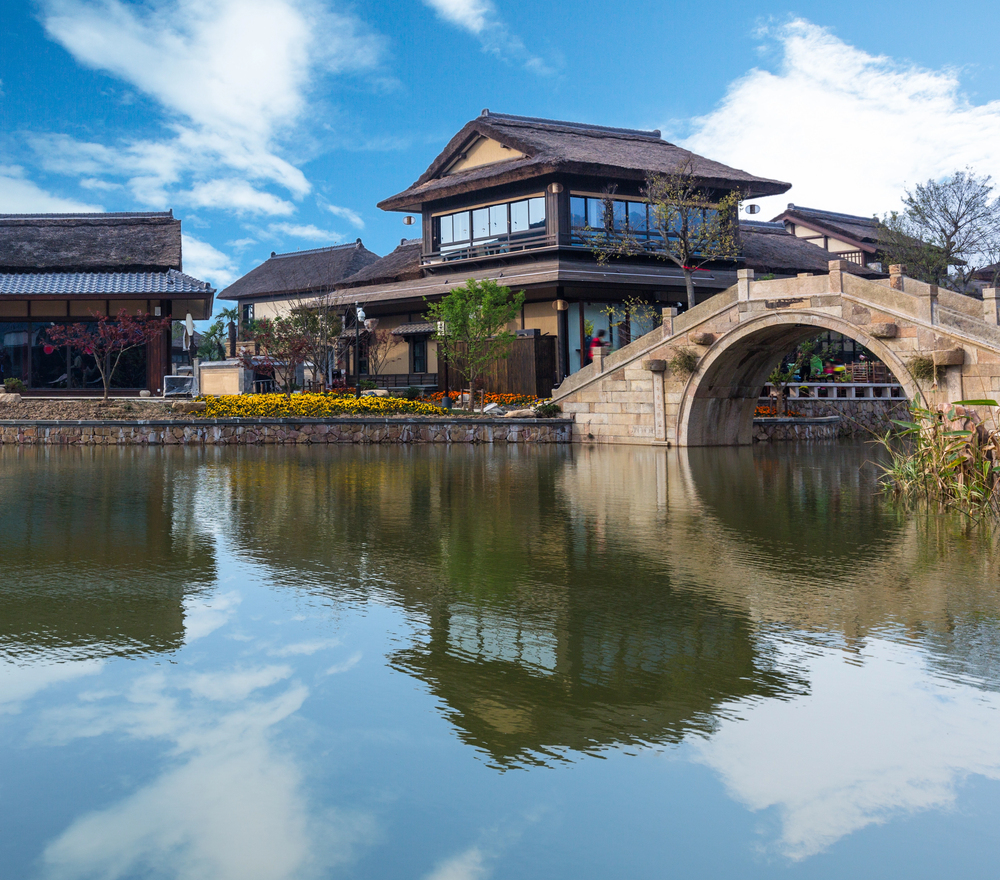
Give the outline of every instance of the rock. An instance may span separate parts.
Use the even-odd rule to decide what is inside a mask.
[[[484,414],[501,414],[504,412],[502,407],[496,403],[489,403],[482,410]]]
[[[151,393],[148,389],[144,389],[140,391],[140,397],[143,398],[149,398],[151,397]]]
[[[177,401],[171,405],[172,412],[186,414],[206,411],[208,404],[204,401]]]
[[[382,397],[386,397],[390,396],[390,392],[386,389],[369,389],[361,392],[361,397],[369,396]]]
[[[709,332],[697,331],[693,331],[688,333],[688,340],[693,344],[705,346],[711,345],[714,341],[714,334]]]
[[[642,369],[654,372],[665,372],[667,368],[667,361],[663,359],[648,359],[642,361]]]
[[[0,404],[15,404],[21,402],[21,395],[18,393],[8,393],[5,391],[0,397]]]
[[[898,327],[895,323],[875,322],[871,324],[869,329],[872,336],[876,338],[896,338],[898,335]]]
[[[505,413],[505,418],[532,418],[536,415],[533,409],[517,409]]]
[[[960,365],[964,363],[965,357],[964,349],[960,348],[955,348],[936,351],[932,352],[934,365],[939,366]]]

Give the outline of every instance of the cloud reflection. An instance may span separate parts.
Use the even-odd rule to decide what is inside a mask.
[[[845,836],[869,825],[883,823],[897,815],[953,805],[959,785],[971,774],[1000,780],[1000,742],[995,734],[1000,698],[967,682],[928,677],[926,656],[910,646],[872,639],[860,662],[845,662],[844,654],[830,650],[801,658],[789,656],[783,664],[805,664],[811,693],[789,700],[743,701],[728,708],[716,733],[698,747],[701,760],[720,773],[731,795],[753,810],[777,809],[782,829],[776,848],[794,860],[819,853]]]
[[[144,875],[184,878],[188,880],[286,880],[324,876],[333,866],[352,860],[356,849],[372,837],[372,819],[359,811],[314,810],[306,795],[302,773],[292,756],[274,746],[275,727],[299,710],[309,693],[304,685],[292,681],[273,693],[292,673],[287,666],[268,666],[254,669],[171,677],[159,672],[136,681],[126,695],[86,703],[44,717],[54,738],[63,740],[123,731],[135,738],[167,739],[172,745],[168,765],[156,779],[112,806],[80,816],[44,850],[44,875],[52,880],[98,877],[108,880]],[[219,704],[239,700],[239,706],[227,712]],[[251,699],[251,694],[266,690],[271,694]]]

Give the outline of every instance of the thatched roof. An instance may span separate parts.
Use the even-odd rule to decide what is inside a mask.
[[[339,287],[344,280],[379,260],[379,256],[365,247],[359,237],[354,243],[285,254],[272,254],[269,259],[233,283],[219,295],[220,299],[239,300],[273,296],[313,295],[332,291],[334,287]]]
[[[657,130],[647,131],[613,128],[492,113],[485,109],[482,115],[468,123],[448,144],[423,175],[408,189],[379,203],[384,210],[419,211],[424,203],[496,186],[558,173],[641,181],[648,172],[661,173],[678,172],[690,161],[694,173],[708,186],[724,189],[738,188],[749,197],[778,194],[789,190],[790,184],[760,177],[699,156],[663,140]],[[458,158],[481,137],[489,138],[510,150],[511,159],[450,174],[446,173]]]
[[[181,223],[169,212],[146,213],[20,214],[0,214],[0,272],[91,271],[110,271],[151,272],[182,269],[181,240]]]
[[[752,269],[758,274],[769,274],[787,275],[809,272],[819,274],[827,274],[830,260],[838,259],[836,255],[817,245],[788,233],[782,223],[772,222],[740,221],[740,229],[746,268]],[[880,277],[877,272],[848,261],[848,272],[868,277]]]
[[[789,222],[803,225],[818,232],[857,245],[859,249],[872,253],[877,250],[879,222],[877,218],[846,214],[803,207],[790,203],[784,211],[771,222]]]
[[[338,285],[338,290],[370,285],[404,281],[422,277],[421,260],[421,239],[403,239],[398,247],[388,255],[370,264]]]

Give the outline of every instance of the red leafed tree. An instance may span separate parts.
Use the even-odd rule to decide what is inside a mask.
[[[122,309],[115,320],[92,312],[97,321],[93,322],[51,326],[46,332],[48,338],[54,345],[66,345],[79,352],[93,356],[103,384],[104,399],[108,399],[111,382],[125,352],[143,345],[170,327],[171,318],[156,319],[144,313],[133,315]]]
[[[250,341],[254,343],[257,351],[245,350],[241,352],[240,359],[246,369],[271,376],[281,385],[285,395],[290,397],[296,378],[297,368],[308,360],[313,347],[313,342],[306,330],[302,316],[281,316],[273,318],[264,318],[253,321],[246,333]]]

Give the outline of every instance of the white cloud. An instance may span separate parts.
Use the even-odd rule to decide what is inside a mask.
[[[996,724],[1000,695],[978,689],[972,682],[942,681],[927,675],[926,656],[912,646],[871,639],[860,662],[834,650],[811,650],[807,655],[781,658],[781,666],[804,666],[810,693],[790,700],[740,701],[719,710],[720,725],[710,739],[696,746],[702,760],[720,774],[732,796],[753,810],[776,809],[781,829],[777,849],[794,860],[817,854],[843,837],[862,828],[917,811],[948,808],[954,803],[958,787],[972,774],[1000,780],[1000,749],[997,745]]]
[[[316,0],[166,0],[155,5],[138,5],[115,0],[42,0],[43,22],[49,36],[67,49],[80,63],[113,75],[157,101],[168,115],[162,138],[134,139],[108,145],[80,142],[62,135],[34,139],[42,165],[50,170],[127,180],[134,198],[156,208],[170,201],[286,216],[291,210],[289,203],[262,189],[276,185],[298,199],[312,188],[302,172],[279,154],[282,142],[305,119],[310,95],[325,74],[371,71],[379,62],[383,44],[353,15],[333,11]]]
[[[473,846],[439,864],[427,877],[427,880],[484,880],[489,874],[484,854],[478,846]]]
[[[506,61],[516,61],[534,73],[546,75],[553,73],[550,65],[529,51],[521,38],[511,32],[504,22],[498,17],[496,9],[491,0],[422,0],[444,20],[468,32],[478,38],[484,50]]]
[[[269,225],[268,230],[274,235],[290,238],[296,238],[316,242],[320,242],[332,245],[341,242],[345,236],[338,233],[321,229],[311,224],[278,223]]]
[[[99,673],[103,667],[102,662],[95,660],[86,660],[69,663],[61,663],[50,665],[15,665],[11,663],[0,663],[0,714],[18,712],[21,704],[39,692],[53,685],[85,676]]]
[[[26,178],[24,169],[20,166],[0,165],[0,213],[39,213],[50,212],[63,213],[86,212],[101,212],[102,207],[56,196],[44,190]]]
[[[285,645],[280,648],[267,651],[272,656],[282,657],[295,656],[309,656],[320,651],[329,649],[339,646],[340,642],[339,639],[320,639],[316,640],[294,643]]]
[[[248,670],[237,670],[225,672],[194,674],[187,681],[187,688],[194,695],[217,701],[243,701],[256,690],[268,687],[291,676],[293,671],[288,665],[269,666]]]
[[[718,108],[693,122],[692,134],[682,142],[690,150],[757,174],[794,183],[789,193],[762,201],[765,219],[780,212],[787,202],[869,216],[897,208],[903,188],[968,167],[1000,180],[1000,100],[977,105],[964,93],[956,70],[931,70],[883,56],[872,55],[843,42],[827,30],[799,18],[761,34],[781,51],[781,62],[776,72],[756,68],[732,84]]]
[[[329,212],[336,216],[346,220],[359,229],[363,229],[365,225],[364,221],[358,213],[348,208],[334,205],[326,204],[325,207]]]
[[[490,0],[424,0],[427,4],[437,12],[443,19],[476,35],[480,34],[494,18],[495,10]]]
[[[335,664],[326,669],[324,675],[330,675],[341,674],[350,670],[359,664],[363,656],[361,652],[356,652],[350,657],[341,663]]]
[[[257,243],[257,238],[247,237],[227,242],[227,246],[235,249],[242,250]]]
[[[187,274],[210,283],[218,290],[224,289],[238,277],[238,272],[234,263],[230,257],[209,244],[184,233],[182,245],[183,262],[184,270]],[[192,604],[188,609],[189,614],[199,606]]]

